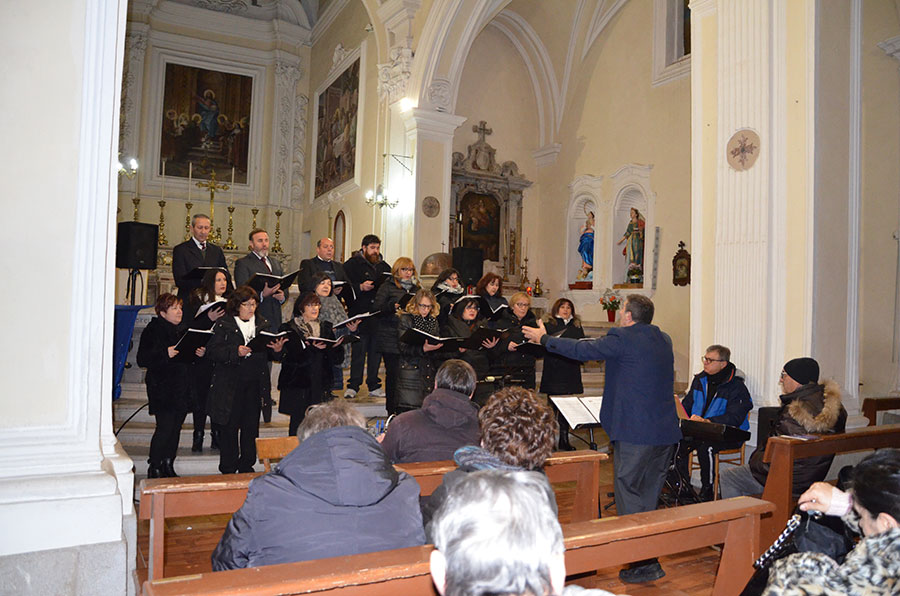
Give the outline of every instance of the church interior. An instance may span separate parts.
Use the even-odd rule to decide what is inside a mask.
[[[133,496],[142,463],[123,448],[113,404],[114,305],[152,302],[173,287],[172,247],[188,238],[191,214],[212,216],[212,242],[224,248],[228,264],[247,253],[246,236],[255,226],[268,229],[274,255],[288,272],[313,255],[318,238],[333,237],[337,261],[349,259],[367,233],[379,235],[386,262],[410,256],[425,279],[432,263],[449,263],[455,249],[476,250],[481,271],[502,275],[504,288],[528,290],[538,311],[567,297],[590,330],[610,327],[602,297],[640,293],[655,303],[654,322],[673,339],[676,390],[686,388],[709,344],[728,345],[757,407],[779,404],[779,374],[788,359],[811,355],[840,387],[851,427],[863,427],[862,399],[900,393],[900,1],[884,0],[69,0],[31,4],[0,3],[0,46],[4,51],[2,179],[4,246],[0,261],[31,315],[20,318],[12,290],[5,293],[7,347],[1,364],[0,439],[0,593],[132,594],[138,521]],[[158,226],[157,267],[141,271],[136,290],[116,263],[117,229],[131,221]],[[27,222],[42,224],[30,241]],[[23,271],[22,249],[34,265]]]

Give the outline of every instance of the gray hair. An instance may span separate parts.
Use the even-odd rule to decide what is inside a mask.
[[[477,382],[477,376],[472,366],[468,363],[460,359],[449,359],[442,364],[437,371],[435,377],[435,387],[446,389],[469,396],[473,395]]]
[[[565,553],[561,528],[551,505],[554,494],[545,476],[537,472],[485,470],[467,474],[465,478],[450,489],[446,498],[435,514],[431,526],[433,543],[446,559],[446,575],[445,596],[477,596],[485,594],[527,594],[542,595],[552,592],[550,565],[553,556]]]
[[[206,219],[206,220],[211,222],[211,218],[208,216],[202,213],[196,213],[198,214],[194,214],[191,218],[191,227],[194,227],[195,224],[198,219]]]
[[[324,430],[344,426],[356,426],[366,429],[366,419],[357,409],[344,399],[338,398],[322,404],[312,405],[307,411],[304,419],[299,426],[297,435],[301,443],[312,435]]]
[[[730,349],[724,346],[715,344],[709,346],[706,350],[707,353],[714,351],[718,354],[719,358],[727,362],[730,362],[731,353]]]
[[[654,305],[651,299],[645,296],[638,294],[630,294],[626,296],[624,310],[631,313],[633,322],[638,323],[651,324],[654,316]]]

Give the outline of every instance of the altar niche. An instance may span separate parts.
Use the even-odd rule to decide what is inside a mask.
[[[493,133],[484,120],[472,130],[479,135],[477,140],[467,148],[467,155],[454,151],[451,178],[451,203],[448,215],[450,230],[450,252],[455,247],[475,248],[484,251],[484,272],[493,271],[505,276],[511,282],[519,283],[523,255],[521,250],[522,209],[523,191],[533,183],[519,174],[517,164],[511,160],[498,164],[495,157],[496,151],[484,138]]]

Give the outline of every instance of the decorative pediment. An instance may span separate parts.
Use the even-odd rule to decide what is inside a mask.
[[[454,175],[463,175],[477,178],[481,177],[498,178],[506,179],[510,184],[518,185],[518,188],[525,188],[531,185],[520,173],[517,163],[513,161],[497,162],[496,157],[496,150],[485,140],[485,136],[492,134],[493,130],[487,127],[486,121],[480,121],[478,125],[472,127],[473,132],[478,133],[479,137],[477,141],[468,146],[466,156],[459,152],[454,152],[452,156],[452,167]]]

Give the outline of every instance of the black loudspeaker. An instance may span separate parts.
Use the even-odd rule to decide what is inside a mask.
[[[474,285],[480,280],[483,275],[483,253],[482,249],[478,249],[461,247],[456,247],[452,249],[452,263],[454,268],[459,272],[460,279],[464,286]]]
[[[126,269],[148,269],[153,270],[157,268],[158,225],[136,222],[119,222],[117,232],[116,259],[116,267]]]

